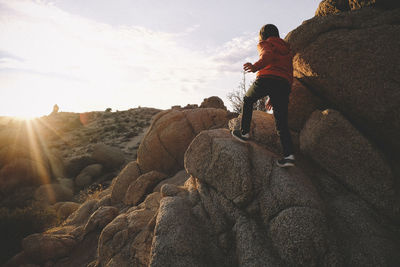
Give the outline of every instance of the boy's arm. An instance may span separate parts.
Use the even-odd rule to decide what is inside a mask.
[[[271,59],[272,51],[272,50],[267,47],[262,47],[260,50],[260,56],[259,60],[252,65],[252,72],[255,72],[262,69],[272,62],[272,57]]]
[[[272,60],[271,54],[272,56],[272,51],[271,47],[267,44],[262,45],[262,47],[259,43],[258,47],[259,53],[259,60],[253,64],[251,63],[245,63],[244,66],[244,70],[248,72],[256,72],[262,69],[268,65]]]

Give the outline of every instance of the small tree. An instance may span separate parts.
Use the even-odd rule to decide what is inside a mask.
[[[233,112],[240,113],[242,109],[243,103],[243,99],[246,93],[246,84],[245,71],[243,71],[243,78],[239,85],[236,89],[231,92],[228,93],[227,97],[230,102],[233,109]],[[258,110],[265,111],[265,104],[267,97],[265,97],[257,101],[253,107],[254,110]]]
[[[228,93],[227,97],[230,102],[233,109],[233,112],[240,113],[242,108],[243,103],[243,99],[246,93],[246,84],[245,73],[243,70],[243,80],[242,80],[237,88],[231,92]]]

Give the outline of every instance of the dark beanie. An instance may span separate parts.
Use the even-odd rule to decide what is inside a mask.
[[[271,24],[265,24],[260,30],[259,35],[261,40],[265,40],[269,38],[270,37],[280,37],[279,34],[278,28],[275,25]]]

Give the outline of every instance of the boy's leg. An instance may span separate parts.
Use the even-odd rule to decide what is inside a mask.
[[[280,139],[283,151],[284,157],[289,157],[287,156],[293,155],[293,145],[288,125],[288,107],[290,90],[290,86],[284,82],[280,81],[277,81],[273,89],[271,89],[271,93],[270,95],[273,108],[273,113],[274,115],[277,132],[280,137]]]
[[[265,82],[263,78],[260,78],[255,81],[246,93],[243,100],[242,113],[242,119],[241,126],[242,134],[246,134],[250,132],[250,127],[252,118],[253,108],[253,104],[259,99],[266,96],[267,94],[267,88]]]

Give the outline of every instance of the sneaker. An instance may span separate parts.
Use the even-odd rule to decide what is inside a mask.
[[[293,155],[290,155],[290,156],[277,160],[277,165],[280,167],[291,167],[295,166],[295,160]]]
[[[241,130],[235,130],[231,131],[232,136],[239,141],[245,143],[249,140],[249,133],[245,134],[242,134]]]

